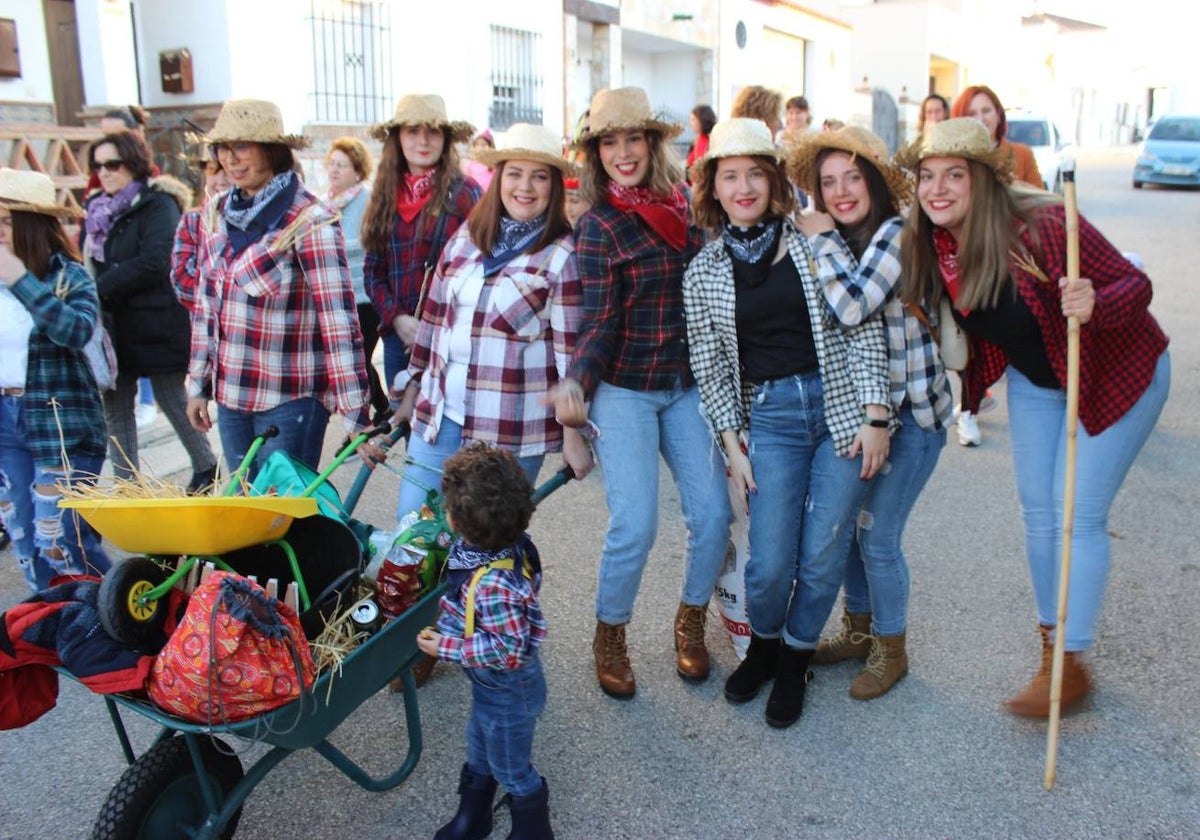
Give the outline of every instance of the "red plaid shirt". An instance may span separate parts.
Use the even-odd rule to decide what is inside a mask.
[[[315,397],[330,411],[343,413],[349,434],[368,426],[369,396],[366,374],[362,364],[362,341],[341,229],[315,195],[301,187],[276,229],[232,258],[222,211],[229,194],[209,203],[200,242],[197,310],[193,316],[189,396],[214,396],[220,405],[244,412],[261,412],[298,398]],[[283,235],[303,213],[303,217],[289,244]]]
[[[393,321],[398,315],[414,315],[425,273],[425,263],[431,249],[438,213],[427,207],[411,223],[405,222],[397,213],[389,241],[384,251],[367,251],[364,258],[364,286],[380,319],[380,335],[391,333]],[[480,187],[470,178],[457,178],[452,181],[449,206],[441,240],[443,250],[482,195]]]
[[[544,399],[548,390],[564,376],[575,344],[580,315],[581,291],[571,237],[564,236],[542,250],[517,256],[494,276],[485,279],[471,326],[471,358],[467,372],[463,439],[490,443],[512,451],[520,458],[561,450],[562,430]],[[420,392],[415,404],[413,432],[431,442],[435,441],[444,412],[446,372],[457,305],[454,290],[462,272],[481,271],[482,255],[462,227],[446,247],[428,293],[407,374],[420,380]]]
[[[1081,329],[1079,418],[1086,431],[1094,437],[1121,418],[1146,390],[1169,340],[1148,310],[1153,291],[1148,276],[1133,267],[1097,229],[1080,217],[1080,276],[1091,280],[1096,294],[1092,318]],[[1050,364],[1065,390],[1067,359],[1067,319],[1062,315],[1059,279],[1066,276],[1065,207],[1053,204],[1039,212],[1036,222],[1039,247],[1036,251],[1027,233],[1021,237],[1029,252],[1037,254],[1036,264],[1047,279],[1042,279],[1013,263],[1011,272],[1019,292],[1039,324]],[[999,379],[1009,362],[1001,348],[972,336],[972,360],[964,373],[965,407],[975,413],[987,388]]]
[[[681,252],[670,247],[642,220],[602,202],[579,220],[576,230],[576,251],[584,296],[584,314],[570,376],[580,382],[589,397],[601,380],[623,388],[641,391],[668,390],[679,378],[687,388],[693,381],[689,366],[682,286],[685,269],[703,245],[703,234],[693,226],[688,228],[688,243]]]
[[[196,310],[195,293],[197,277],[197,262],[201,229],[201,209],[192,209],[182,215],[177,228],[171,258],[170,275],[177,297],[191,314]]]

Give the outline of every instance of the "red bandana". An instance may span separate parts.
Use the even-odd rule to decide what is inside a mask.
[[[617,210],[638,215],[674,250],[682,251],[687,243],[687,202],[681,190],[676,186],[670,195],[665,196],[644,187],[625,187],[610,181],[608,188],[608,202]]]
[[[396,211],[406,223],[411,223],[420,213],[432,195],[435,177],[438,173],[438,169],[432,169],[421,175],[414,175],[405,173],[397,191],[396,204]]]
[[[957,252],[958,244],[952,234],[940,227],[935,227],[933,231],[933,239],[939,267],[944,286],[950,297],[952,303],[956,302],[961,289]],[[959,309],[963,315],[969,315],[971,311]]]

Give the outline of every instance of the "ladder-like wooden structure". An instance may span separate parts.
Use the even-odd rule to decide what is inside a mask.
[[[86,148],[104,134],[97,128],[36,124],[0,123],[0,161],[10,168],[36,171],[48,175],[54,181],[57,192],[57,204],[78,208],[88,179]]]

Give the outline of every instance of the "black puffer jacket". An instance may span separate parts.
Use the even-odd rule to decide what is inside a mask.
[[[176,297],[169,278],[170,259],[176,230],[183,209],[188,203],[190,192],[183,183],[167,175],[146,183],[128,210],[114,220],[104,244],[105,262],[94,264],[100,301],[118,358],[118,370],[123,374],[186,373],[190,352],[190,325],[188,313]]]

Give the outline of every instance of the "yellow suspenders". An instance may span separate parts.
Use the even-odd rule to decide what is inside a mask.
[[[474,609],[475,593],[476,586],[485,573],[493,569],[514,570],[514,558],[504,558],[490,563],[477,569],[470,579],[466,600],[464,606],[465,618],[464,639],[473,635],[475,619]],[[522,564],[522,570],[526,579],[532,579],[531,565],[527,561]]]

